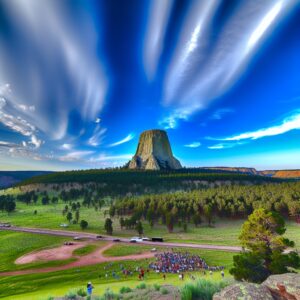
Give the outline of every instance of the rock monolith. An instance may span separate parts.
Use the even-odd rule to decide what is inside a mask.
[[[168,137],[166,131],[162,130],[148,130],[141,133],[137,149],[135,155],[129,163],[129,168],[132,169],[158,170],[169,169],[178,169],[182,168],[180,163],[173,155]]]

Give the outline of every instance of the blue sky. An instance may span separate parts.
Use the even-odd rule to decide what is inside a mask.
[[[244,0],[173,1],[167,0],[90,1],[68,0],[0,0],[0,170],[55,170],[111,167],[125,164],[134,153],[140,132],[147,129],[158,128],[167,130],[175,156],[186,166],[241,166],[268,169],[300,168],[300,0],[266,0],[262,1]]]

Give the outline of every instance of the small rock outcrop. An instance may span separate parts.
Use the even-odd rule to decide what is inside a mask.
[[[229,286],[225,288],[218,293],[213,296],[213,300],[258,300],[262,299],[279,300],[300,300],[300,274],[292,273],[285,273],[287,274],[272,275],[265,280],[261,285],[257,284],[243,282],[239,282]]]
[[[273,300],[273,297],[271,293],[267,287],[256,284],[250,283],[236,283],[236,284],[228,286],[229,287],[224,288],[221,292],[217,293],[213,296],[213,300],[241,300],[239,299],[248,300]]]
[[[160,130],[148,130],[141,133],[136,153],[132,159],[129,163],[129,169],[140,169],[151,170],[174,169],[178,169],[182,168],[180,163],[173,155],[168,137],[166,131]]]
[[[300,274],[290,273],[285,273],[287,274],[273,275],[271,276],[266,279],[262,284],[264,286],[268,287],[269,289],[272,293],[275,299],[300,300]]]

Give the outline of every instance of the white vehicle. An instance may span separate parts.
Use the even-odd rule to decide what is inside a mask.
[[[143,236],[142,241],[151,241],[150,238],[146,237],[144,237]]]
[[[65,228],[69,226],[68,224],[62,223],[64,224],[60,224],[60,228],[61,227]]]
[[[144,240],[142,238],[138,237],[132,237],[130,240],[131,243],[141,242]]]

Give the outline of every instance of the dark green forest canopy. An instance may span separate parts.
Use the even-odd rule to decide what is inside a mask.
[[[250,181],[253,182],[278,182],[282,180],[269,177],[258,176],[226,171],[191,168],[191,169],[170,170],[160,171],[131,170],[125,169],[109,169],[101,170],[97,169],[72,171],[58,172],[40,176],[36,176],[23,181],[18,185],[25,185],[37,183],[65,183],[76,182],[81,183],[96,182],[107,183],[114,182],[122,184],[133,183],[139,183],[148,184],[160,182],[191,180],[204,180],[208,181],[225,180]]]
[[[285,216],[294,216],[300,213],[300,182],[284,182],[286,183],[251,185],[241,185],[221,186],[213,188],[200,189],[191,191],[181,191],[173,193],[152,194],[135,197],[127,197],[113,204],[115,213],[119,215],[135,215],[147,217],[147,215],[157,218],[163,218],[167,215],[171,214],[172,218],[185,222],[190,220],[196,216],[204,216],[210,219],[212,216],[229,217],[244,217],[251,213],[258,208],[264,208],[269,211],[276,211]]]
[[[73,184],[81,184],[86,189],[97,190],[98,196],[122,197],[128,194],[141,195],[147,193],[155,193],[172,192],[178,190],[190,190],[202,188],[207,188],[212,182],[215,186],[220,182],[227,184],[260,184],[268,182],[282,182],[282,180],[268,177],[251,175],[225,171],[199,169],[195,168],[193,169],[170,170],[160,171],[130,170],[126,169],[85,170],[73,171],[59,172],[46,175],[33,177],[18,184],[19,186],[33,184],[53,184],[57,190],[63,190],[67,188],[72,188]]]

